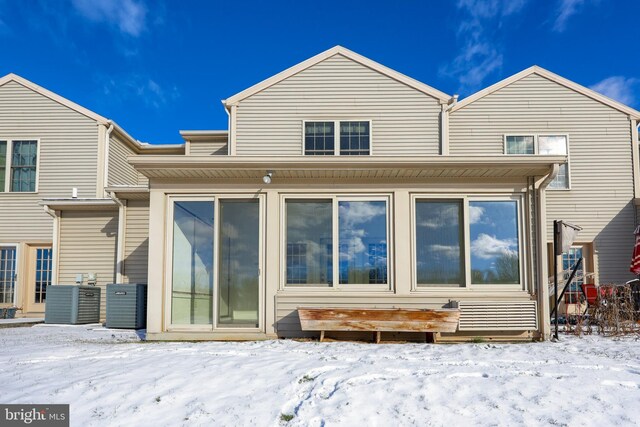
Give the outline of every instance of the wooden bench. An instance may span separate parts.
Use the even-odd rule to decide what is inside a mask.
[[[320,331],[320,341],[324,340],[325,331],[369,331],[375,333],[375,342],[379,344],[381,332],[422,332],[426,333],[447,332],[455,332],[458,327],[460,313],[459,309],[385,309],[375,308],[371,309],[351,308],[316,308],[300,307],[298,310],[302,331]]]

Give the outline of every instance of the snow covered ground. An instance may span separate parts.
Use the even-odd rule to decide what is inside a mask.
[[[514,425],[555,425],[588,426],[640,425],[640,337],[614,339],[595,337],[579,338],[563,336],[560,343],[431,345],[427,344],[373,344],[342,342],[319,343],[284,340],[257,342],[157,343],[141,342],[135,332],[106,330],[96,326],[59,326],[39,325],[29,328],[0,329],[0,403],[71,403],[71,424],[75,426],[167,426],[190,425],[225,426],[281,426]]]

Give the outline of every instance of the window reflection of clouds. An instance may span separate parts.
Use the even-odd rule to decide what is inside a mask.
[[[417,269],[417,282],[418,286],[430,285],[463,286],[463,271],[461,251],[462,231],[462,205],[460,201],[451,201],[423,200],[416,203],[416,247]]]
[[[338,205],[339,213],[339,235],[340,283],[347,284],[354,284],[387,283],[386,201],[339,201]]]
[[[332,283],[332,200],[287,200],[286,205],[287,283],[302,285],[308,284],[327,285]]]
[[[473,201],[469,203],[470,217],[472,210],[476,212],[474,221],[470,221],[472,283],[519,283],[519,249],[517,215],[517,203],[513,201]]]

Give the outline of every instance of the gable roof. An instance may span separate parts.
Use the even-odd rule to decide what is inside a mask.
[[[0,87],[10,82],[14,82],[75,111],[97,122],[108,127],[113,125],[115,130],[137,151],[142,151],[153,150],[154,152],[169,151],[184,148],[184,144],[160,145],[154,145],[137,140],[130,135],[115,122],[100,115],[86,108],[24,78],[13,73],[0,77]]]
[[[538,66],[534,65],[476,93],[453,105],[449,111],[452,113],[469,105],[476,101],[501,89],[513,83],[523,79],[533,74],[538,75],[586,96],[617,110],[627,114],[635,119],[640,119],[640,112],[628,106],[599,93]]]
[[[223,100],[223,104],[228,107],[237,103],[290,77],[336,55],[341,55],[351,60],[424,93],[445,102],[450,100],[451,96],[414,79],[389,68],[341,46],[336,46],[308,59],[281,72],[235,95]]]
[[[109,120],[65,98],[15,74],[11,73],[0,78],[0,87],[10,82],[15,82],[25,87],[50,99],[102,124],[107,125]]]

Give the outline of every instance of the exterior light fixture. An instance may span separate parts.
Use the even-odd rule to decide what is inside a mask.
[[[270,184],[272,179],[273,172],[271,171],[267,171],[266,175],[263,176],[263,182],[266,184]]]

